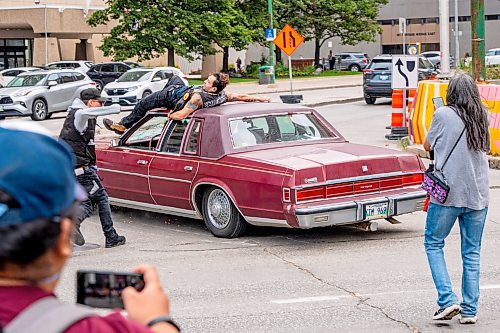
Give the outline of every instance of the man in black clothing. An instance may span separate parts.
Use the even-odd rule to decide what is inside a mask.
[[[106,128],[120,134],[124,133],[128,129],[145,116],[148,111],[157,108],[164,107],[172,111],[169,116],[172,120],[180,120],[186,118],[193,112],[199,109],[212,107],[220,105],[230,101],[259,102],[270,102],[270,98],[263,98],[252,96],[245,94],[237,94],[223,91],[229,82],[229,75],[221,73],[211,74],[205,81],[203,85],[198,87],[189,86],[185,86],[182,80],[177,76],[173,76],[163,90],[152,94],[140,100],[135,107],[131,114],[125,117],[118,123],[113,123],[113,121],[105,118],[103,122]]]
[[[102,99],[98,90],[94,88],[82,90],[81,99],[76,99],[70,107],[62,129],[59,138],[69,144],[73,150],[76,157],[75,173],[78,181],[85,189],[89,198],[80,204],[81,212],[77,217],[75,230],[73,240],[76,245],[82,245],[86,242],[80,231],[80,224],[88,217],[92,214],[94,205],[97,205],[102,229],[106,239],[104,247],[109,248],[125,244],[126,240],[124,236],[118,235],[114,227],[109,202],[108,195],[101,182],[96,172],[96,156],[94,142],[96,120],[97,116],[120,113],[120,108],[117,104],[107,107],[102,107]]]

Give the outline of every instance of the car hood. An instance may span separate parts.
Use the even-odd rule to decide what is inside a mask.
[[[327,143],[312,145],[308,144],[300,146],[286,147],[241,153],[232,156],[283,167],[294,171],[297,179],[317,178],[318,182],[346,178],[368,176],[368,175],[398,172],[420,172],[422,168],[419,158],[415,155],[395,150],[372,146],[347,143]]]
[[[31,87],[13,87],[1,88],[0,91],[0,95],[9,95],[11,96],[16,93],[26,91],[30,91],[42,89],[44,88],[40,86],[33,86]]]
[[[105,87],[107,89],[119,89],[128,88],[136,86],[141,86],[148,82],[146,81],[139,82],[135,81],[136,82],[112,82],[108,83]]]

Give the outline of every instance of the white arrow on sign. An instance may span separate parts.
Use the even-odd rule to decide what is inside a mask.
[[[418,57],[414,56],[393,56],[392,61],[392,89],[416,89],[418,86]]]

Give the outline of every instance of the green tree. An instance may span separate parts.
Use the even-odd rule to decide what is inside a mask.
[[[335,37],[339,37],[342,44],[354,45],[362,41],[374,41],[377,34],[381,32],[381,28],[377,25],[376,20],[380,6],[387,3],[389,0],[275,0],[275,7],[278,13],[277,17],[280,18],[279,26],[289,23],[303,36],[306,41],[310,40],[314,40],[315,44],[315,54],[314,58],[315,66],[319,66],[320,50],[322,45],[329,39]]]
[[[104,24],[116,24],[111,30],[109,35],[105,36],[100,48],[106,56],[111,56],[118,61],[137,56],[140,61],[155,58],[168,51],[168,66],[174,66],[174,53],[191,60],[197,55],[204,55],[213,54],[217,51],[213,48],[213,36],[226,34],[231,29],[231,22],[229,18],[234,8],[234,2],[230,0],[213,0],[209,2],[201,0],[106,0],[106,9],[94,12],[88,20],[89,24],[93,26]]]

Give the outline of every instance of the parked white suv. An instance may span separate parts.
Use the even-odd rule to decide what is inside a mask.
[[[108,83],[104,88],[101,96],[107,98],[105,105],[109,105],[114,103],[118,103],[122,106],[131,106],[136,105],[137,101],[147,96],[164,88],[170,78],[174,75],[181,77],[185,84],[188,84],[184,74],[179,69],[172,67],[158,67],[154,68],[136,68],[129,70],[113,82]]]
[[[77,70],[67,69],[60,70],[43,70],[25,73],[20,74],[15,78],[4,88],[0,88],[0,119],[10,116],[17,116],[30,115],[33,120],[43,120],[49,118],[55,112],[66,111],[75,98],[79,97],[82,90],[93,87],[95,88],[95,83],[86,75]]]
[[[46,65],[47,69],[75,69],[81,71],[82,73],[86,73],[90,68],[93,64],[93,62],[87,61],[60,61],[56,62],[53,62]]]
[[[39,69],[41,68],[33,67],[20,67],[16,68],[11,68],[0,71],[0,77],[3,77],[0,81],[0,87],[4,87],[17,76],[22,73],[41,70]]]
[[[500,65],[500,48],[494,48],[496,49],[491,49],[486,52],[485,57],[485,61],[487,66],[496,66]]]

